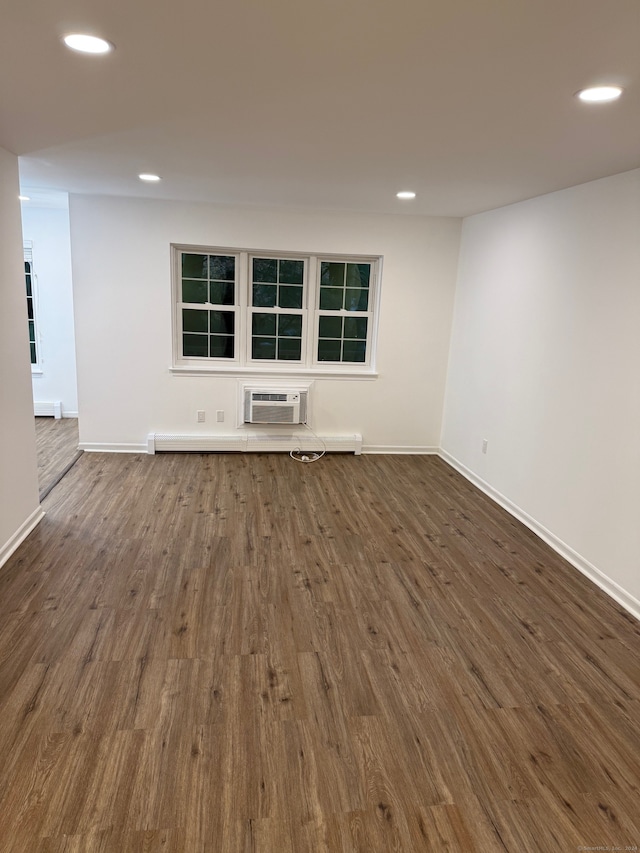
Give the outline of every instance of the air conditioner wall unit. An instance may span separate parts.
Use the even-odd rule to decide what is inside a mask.
[[[244,423],[255,424],[303,424],[307,423],[308,399],[308,391],[296,389],[259,388],[261,389],[245,389],[244,404]]]

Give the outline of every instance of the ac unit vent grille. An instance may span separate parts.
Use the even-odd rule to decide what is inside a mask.
[[[308,392],[304,390],[258,390],[245,389],[244,410],[244,422],[259,424],[299,424],[306,423],[307,413]]]
[[[252,406],[252,423],[283,423],[287,424],[298,423],[296,408],[290,406],[285,406],[279,407],[262,405],[258,406]]]
[[[278,402],[286,402],[289,396],[285,393],[264,393],[252,392],[252,400],[255,402],[271,401]]]

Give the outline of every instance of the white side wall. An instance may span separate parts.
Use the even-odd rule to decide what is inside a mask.
[[[61,402],[63,416],[78,417],[71,263],[69,218],[68,208],[36,207],[30,202],[22,205],[23,239],[33,241],[33,261],[36,278],[36,312],[39,353],[39,372],[33,373],[33,397],[35,404]]]
[[[421,217],[289,212],[273,210],[219,208],[206,205],[104,197],[71,196],[70,209],[79,394],[81,446],[115,445],[114,449],[144,448],[148,432],[228,433],[235,433],[238,379],[171,375],[171,319],[170,242],[277,250],[384,255],[384,264],[377,366],[380,378],[372,381],[316,380],[313,391],[313,429],[327,435],[361,432],[366,447],[438,448],[461,221]],[[197,409],[206,411],[206,424],[196,424]],[[225,411],[225,423],[215,423],[215,411]]]
[[[469,218],[464,220],[442,442],[444,450],[482,481],[577,554],[576,562],[637,612],[640,599],[640,273],[640,169]],[[488,439],[488,453],[482,454],[482,439]]]
[[[19,191],[17,158],[0,148],[0,442],[0,565],[4,562],[24,536],[42,516],[39,506],[35,441],[35,429],[31,396],[30,363],[20,215],[18,196]]]

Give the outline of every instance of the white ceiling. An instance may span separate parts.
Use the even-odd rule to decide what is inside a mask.
[[[640,0],[269,0],[11,0],[3,6],[0,22],[0,146],[20,155],[22,187],[240,204],[462,216],[640,166]],[[117,50],[106,57],[83,56],[64,49],[59,37],[70,31],[92,32],[113,41]],[[579,88],[597,83],[618,83],[627,88],[620,102],[587,107],[573,96]],[[158,172],[164,178],[160,185],[144,186],[136,177],[140,171]],[[407,204],[394,198],[398,189],[415,189],[418,199]]]

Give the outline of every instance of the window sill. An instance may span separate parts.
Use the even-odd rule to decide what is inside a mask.
[[[297,380],[329,379],[336,380],[357,380],[366,381],[378,379],[378,373],[370,369],[358,371],[332,370],[299,368],[301,369],[240,367],[236,368],[214,367],[173,366],[168,369],[174,376],[213,376],[221,378],[239,378],[264,379],[279,378]]]
[[[43,375],[43,371],[41,368],[37,368],[32,366],[31,371],[32,376],[41,376]]]

